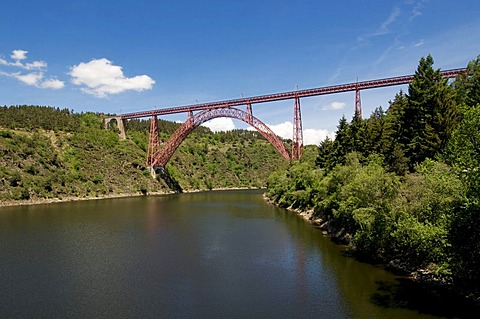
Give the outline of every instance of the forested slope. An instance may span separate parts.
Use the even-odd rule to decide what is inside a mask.
[[[467,288],[473,295],[480,296],[480,56],[469,64],[467,74],[460,75],[452,84],[441,77],[439,71],[433,68],[433,58],[429,56],[421,59],[408,93],[397,93],[386,112],[379,107],[367,120],[355,115],[350,123],[343,117],[339,123],[335,139],[321,142],[316,159],[305,159],[287,169],[273,173],[268,180],[268,197],[280,206],[312,211],[312,218],[319,218],[350,241],[350,246],[358,255],[391,264],[420,276]]]
[[[145,165],[149,121],[131,120],[127,125],[128,140],[120,140],[115,130],[103,130],[101,115],[91,113],[77,114],[65,109],[31,106],[0,107],[0,204],[39,201],[50,199],[80,198],[135,194],[142,194],[171,191],[162,179],[153,179]],[[229,132],[212,133],[206,128],[200,127],[187,138],[174,155],[166,168],[183,190],[202,190],[216,188],[265,187],[268,174],[278,167],[286,167],[288,164],[276,150],[256,132],[241,130]],[[164,142],[179,125],[175,123],[159,120],[160,139]]]

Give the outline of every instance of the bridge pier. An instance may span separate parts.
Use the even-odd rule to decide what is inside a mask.
[[[357,83],[357,86],[355,90],[355,103],[354,114],[360,118],[362,118],[362,113],[361,100],[360,89]]]
[[[165,168],[161,166],[148,166],[149,171],[152,177],[152,178],[156,179],[157,175],[163,176],[165,173]]]
[[[303,133],[301,117],[300,103],[300,99],[297,95],[295,98],[294,110],[293,131],[292,143],[291,160],[300,160],[302,154],[303,146]]]
[[[114,127],[114,123],[116,122],[117,128],[119,130],[119,134],[118,132],[120,139],[126,140],[125,120],[122,117],[118,116],[116,117],[109,117],[104,119],[104,125],[106,129]]]
[[[184,191],[183,190],[177,180],[174,179],[169,173],[167,169],[163,166],[150,166],[148,167],[149,169],[151,174],[154,179],[157,179],[157,176],[162,179],[173,192],[177,193],[181,193]]]

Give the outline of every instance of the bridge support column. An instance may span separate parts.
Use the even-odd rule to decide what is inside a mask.
[[[354,114],[360,118],[362,118],[362,112],[361,101],[360,90],[357,83],[357,86],[355,90],[355,105]]]
[[[246,106],[246,115],[247,113],[246,120],[247,124],[251,124],[253,119],[253,115],[251,102],[250,104],[249,102]]]
[[[293,128],[292,148],[291,157],[292,160],[298,160],[301,158],[303,146],[303,134],[301,117],[300,102],[299,97],[295,97],[294,113]]]
[[[158,133],[157,116],[153,115],[151,118],[149,137],[149,141],[147,153],[147,157],[146,166],[150,168],[151,175],[155,178],[155,171],[152,165],[154,161],[155,157],[156,157],[160,150],[160,146],[159,142]]]
[[[164,174],[165,170],[165,168],[160,166],[148,166],[149,171],[153,179],[156,179],[157,175],[163,176],[162,175]]]

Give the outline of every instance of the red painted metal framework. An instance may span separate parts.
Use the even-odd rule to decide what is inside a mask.
[[[160,146],[158,132],[158,123],[157,116],[153,115],[154,116],[151,116],[150,124],[149,143],[147,153],[147,166],[151,166],[151,163],[153,163],[158,155],[160,151]]]
[[[292,150],[291,154],[290,159],[295,160],[299,160],[301,157],[303,146],[303,134],[301,116],[300,103],[300,99],[297,97],[295,97],[294,112],[293,131],[292,146]]]
[[[395,77],[361,82],[310,89],[293,91],[260,96],[229,100],[215,102],[168,108],[144,111],[131,113],[126,113],[119,116],[123,119],[128,119],[150,117],[154,115],[158,116],[179,113],[184,113],[216,108],[225,108],[251,104],[270,102],[276,101],[315,96],[331,94],[352,91],[407,84],[412,80],[414,75]],[[449,78],[454,77],[461,73],[464,73],[467,69],[463,68],[461,69],[456,69],[441,71],[442,76]]]
[[[303,145],[300,105],[300,98],[338,93],[351,91],[355,91],[355,112],[361,116],[360,90],[399,85],[410,83],[415,75],[403,76],[367,81],[317,88],[280,93],[230,100],[160,109],[130,113],[120,115],[121,120],[146,117],[151,117],[152,121],[156,122],[156,116],[179,113],[189,113],[188,119],[172,136],[161,151],[159,150],[158,135],[156,123],[151,125],[149,149],[147,156],[147,166],[165,166],[169,159],[186,136],[197,126],[216,117],[232,117],[243,121],[253,126],[275,146],[283,156],[289,159],[300,159]],[[278,138],[266,125],[252,115],[252,104],[285,100],[294,99],[294,123],[291,155],[285,148]],[[442,77],[451,78],[465,72],[465,68],[441,71]],[[246,105],[246,112],[233,108],[242,105]],[[194,111],[204,111],[194,115]],[[252,124],[257,124],[258,128]]]
[[[175,131],[159,152],[157,156],[153,156],[153,159],[146,164],[152,167],[164,167],[175,151],[185,138],[191,132],[197,127],[205,122],[214,118],[223,117],[228,117],[240,120],[252,126],[264,136],[286,159],[290,159],[290,155],[282,141],[279,138],[269,127],[251,113],[251,108],[247,107],[247,112],[236,108],[220,108],[205,110],[194,115],[189,114],[187,121]]]

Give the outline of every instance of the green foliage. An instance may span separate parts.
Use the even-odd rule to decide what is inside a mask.
[[[440,70],[433,70],[433,59],[430,55],[421,59],[417,70],[412,81],[409,85],[407,101],[399,119],[400,125],[403,129],[399,138],[403,144],[405,152],[405,156],[409,159],[409,164],[410,170],[413,170],[414,165],[421,162],[427,158],[434,158],[437,153],[443,150],[452,132],[457,124],[457,111],[453,91],[448,85],[447,80],[441,76]]]
[[[180,146],[166,166],[170,169],[174,169],[172,175],[184,190],[242,187],[265,187],[268,175],[278,168],[287,167],[288,163],[279,155],[278,151],[257,132],[242,130],[237,130],[226,132],[211,133],[205,128],[199,127],[192,132]]]
[[[446,150],[446,153],[444,157],[451,165],[457,169],[457,172],[467,184],[470,196],[476,198],[480,197],[480,118],[480,104],[475,107],[473,107],[465,113],[464,118],[458,129],[454,132]]]
[[[80,125],[80,122],[77,116],[67,109],[63,109],[48,107],[31,106],[21,105],[23,106],[0,107],[0,127],[15,129],[23,129],[30,130],[39,129],[59,131],[68,131],[66,132],[76,131]]]
[[[458,113],[454,90],[448,84],[447,79],[443,78],[439,70],[433,70],[433,59],[429,54],[426,58],[422,58],[412,81],[409,85],[407,96],[402,92],[396,95],[387,112],[383,112],[382,108],[377,108],[368,119],[364,120],[355,115],[351,122],[347,123],[345,116],[340,120],[334,141],[326,141],[321,144],[317,163],[318,167],[330,170],[338,164],[344,164],[346,154],[353,152],[359,152],[366,158],[371,154],[381,154],[385,159],[385,163],[389,170],[403,176],[408,171],[413,171],[416,164],[423,162],[427,158],[434,158],[443,151],[452,133],[457,126],[460,118]],[[474,76],[466,78],[473,83]],[[468,88],[474,87],[472,83]]]
[[[456,80],[453,84],[455,91],[456,101],[463,113],[467,111],[467,110],[480,104],[480,54],[476,59],[470,62],[467,67],[467,73],[459,75]]]
[[[411,264],[420,267],[424,267],[431,263],[440,264],[448,262],[450,244],[448,240],[448,229],[456,209],[464,200],[465,187],[450,167],[443,163],[428,160],[416,167],[416,172],[406,176],[400,191],[400,196],[396,199],[394,207],[397,218],[397,227],[392,233],[392,255],[400,256]]]
[[[480,285],[480,205],[478,201],[473,201],[462,207],[458,208],[449,233],[449,239],[452,243],[453,265],[453,270],[454,274],[457,279],[474,287]]]
[[[326,140],[321,143],[315,160],[294,165],[285,171],[279,171],[269,176],[267,195],[280,206],[304,209],[314,209],[316,215],[328,221],[337,231],[342,229],[350,234],[352,246],[358,254],[394,263],[412,271],[421,269],[434,274],[436,278],[479,284],[480,280],[480,179],[480,56],[469,64],[467,74],[459,76],[451,86],[441,76],[439,70],[434,70],[432,56],[421,59],[413,80],[409,86],[408,94],[398,93],[386,113],[380,108],[376,109],[368,119],[362,120],[356,115],[349,124],[344,117],[340,120],[335,140]]]
[[[316,184],[323,175],[322,171],[317,169],[313,169],[313,164],[306,162],[296,162],[285,171],[278,171],[270,175],[267,181],[267,195],[282,207],[303,208],[313,208],[315,200],[318,194],[319,186]]]
[[[145,166],[146,153],[148,142],[149,121],[135,120],[127,122],[127,140],[120,140],[115,130],[104,130],[101,116],[93,113],[72,114],[68,111],[39,107],[10,107],[1,109],[2,120],[17,119],[22,120],[19,124],[11,125],[12,129],[0,128],[0,201],[31,200],[54,198],[98,196],[112,194],[144,194],[170,190],[172,186],[175,190],[208,189],[230,187],[264,187],[269,173],[288,164],[278,153],[275,148],[256,132],[241,130],[229,132],[212,133],[208,128],[200,127],[190,134],[174,155],[167,168],[173,178],[166,181],[161,179],[152,179],[150,172]],[[161,141],[165,141],[180,124],[158,120]],[[68,132],[62,130],[46,131],[55,120],[50,117],[59,116],[67,123],[75,123],[74,129]],[[21,117],[29,112],[39,117],[36,122],[29,116]],[[13,130],[19,126],[24,130]]]

